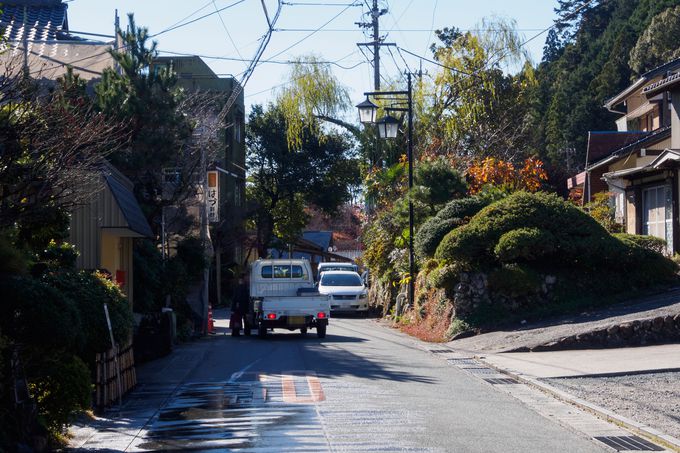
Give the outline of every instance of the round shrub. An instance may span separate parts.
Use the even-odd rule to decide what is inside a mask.
[[[515,262],[519,260],[531,261],[552,254],[555,247],[555,237],[548,231],[535,228],[520,228],[508,232],[502,235],[494,250],[495,254],[501,262]]]
[[[465,219],[473,216],[479,212],[483,208],[489,204],[489,200],[479,197],[469,197],[460,199],[453,200],[448,203],[437,213],[436,217],[443,219],[461,219],[462,222]]]
[[[600,224],[578,208],[565,201],[555,194],[516,192],[506,198],[492,204],[483,209],[466,224],[448,233],[439,245],[435,257],[449,261],[463,261],[476,266],[496,262],[495,249],[502,236],[511,231],[523,228],[535,228],[551,234],[554,238],[554,255],[561,265],[578,265],[597,266],[610,263],[613,255],[619,255],[622,243],[611,236]]]
[[[62,292],[41,281],[28,277],[13,277],[0,280],[0,329],[8,338],[29,348],[33,348],[47,352],[58,349],[70,350],[82,343],[82,338],[79,334],[81,327],[81,318],[73,299],[67,296]]]
[[[29,388],[37,400],[38,412],[46,427],[55,434],[59,434],[72,419],[77,411],[89,409],[92,391],[90,380],[90,373],[86,365],[77,357],[65,354],[60,356],[55,356],[44,359],[45,373],[29,381]]]
[[[70,295],[77,305],[82,325],[81,330],[84,337],[79,349],[79,355],[87,364],[93,364],[96,353],[105,351],[111,348],[110,339],[103,305],[107,304],[112,326],[114,340],[119,344],[124,344],[130,340],[132,331],[132,311],[129,303],[116,284],[100,274],[83,271],[77,272],[63,272],[50,274],[45,277],[45,282],[65,293]]]
[[[460,220],[455,218],[449,219],[442,219],[436,216],[427,220],[419,229],[414,238],[414,248],[416,253],[420,258],[424,258],[433,256],[438,245],[446,234],[461,224]]]
[[[629,245],[634,244],[663,255],[666,251],[667,247],[667,242],[663,239],[647,235],[635,235],[623,233],[615,233],[613,236],[625,243]]]

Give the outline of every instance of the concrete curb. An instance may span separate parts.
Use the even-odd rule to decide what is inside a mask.
[[[491,368],[492,368],[503,374],[513,378],[527,385],[546,393],[559,400],[574,405],[607,421],[622,427],[632,432],[648,439],[657,444],[673,451],[680,452],[680,440],[674,437],[663,433],[655,429],[620,415],[563,391],[541,381],[531,376],[525,375],[490,363],[480,356],[474,356],[474,358],[481,361]]]

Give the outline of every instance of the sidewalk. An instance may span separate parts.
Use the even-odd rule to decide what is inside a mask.
[[[188,374],[202,362],[206,354],[205,338],[197,341],[176,346],[170,354],[162,358],[137,366],[138,385],[132,393],[123,399],[123,404],[119,409],[116,405],[93,419],[81,418],[68,429],[71,436],[68,449],[80,449],[87,444],[87,450],[124,451],[130,446],[172,395]]]
[[[468,351],[453,348],[458,352],[477,358],[503,373],[553,396],[630,430],[680,452],[680,349],[680,344],[613,349],[581,350],[517,353],[491,353]]]
[[[517,353],[501,353],[479,354],[479,357],[495,367],[536,378],[550,378],[596,376],[606,376],[668,371],[680,371],[680,344],[613,349],[581,350]]]

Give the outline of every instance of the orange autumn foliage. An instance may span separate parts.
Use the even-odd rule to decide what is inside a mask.
[[[524,160],[522,167],[517,168],[512,162],[497,159],[492,157],[488,157],[480,162],[474,164],[468,168],[466,175],[468,181],[470,196],[480,192],[484,186],[490,186],[504,188],[512,191],[519,190],[525,190],[531,192],[535,192],[541,189],[542,183],[548,179],[548,175],[543,166],[543,162],[537,158],[531,157]]]

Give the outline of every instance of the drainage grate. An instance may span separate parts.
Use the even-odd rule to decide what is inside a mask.
[[[658,446],[638,436],[605,436],[601,437],[595,437],[593,438],[613,448],[617,451],[665,451],[664,448]]]
[[[447,361],[448,362],[453,365],[460,366],[466,366],[464,365],[473,366],[479,366],[479,363],[473,359],[467,358],[448,358]]]
[[[484,380],[489,383],[495,385],[515,384],[519,383],[516,380],[508,378],[485,378]]]
[[[450,353],[453,351],[446,349],[439,349],[435,350],[429,350],[429,352],[435,354],[446,353]]]
[[[474,374],[477,375],[498,375],[499,373],[495,370],[490,368],[480,367],[472,367],[468,368],[463,368],[464,370]]]

